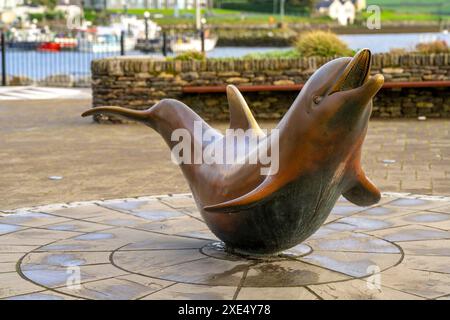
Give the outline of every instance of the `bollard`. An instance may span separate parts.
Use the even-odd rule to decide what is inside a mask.
[[[167,55],[167,36],[165,31],[163,31],[162,36],[162,53],[165,58]]]
[[[7,85],[6,76],[6,46],[5,33],[2,31],[0,31],[0,35],[1,55],[1,61],[2,71],[1,80],[2,86],[6,86]]]
[[[125,31],[122,30],[120,36],[120,55],[123,56],[125,55]]]
[[[205,53],[205,30],[202,28],[200,32],[201,44],[201,52],[204,53]]]

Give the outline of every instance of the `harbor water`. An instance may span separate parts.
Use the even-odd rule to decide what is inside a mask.
[[[44,52],[13,50],[7,50],[6,59],[7,75],[25,76],[36,80],[57,74],[71,75],[76,77],[81,76],[89,76],[90,72],[90,62],[94,59],[110,56],[118,55],[118,52],[102,53],[97,53],[72,51],[52,52]],[[348,44],[350,48],[354,49],[367,48],[371,49],[373,53],[387,52],[394,48],[412,49],[419,43],[437,40],[443,40],[450,44],[450,34],[442,32],[440,33],[417,33],[395,34],[385,34],[341,35],[339,37]],[[258,47],[218,47],[207,53],[208,57],[215,58],[224,58],[241,57],[253,53],[261,53],[279,50],[287,50],[291,48]],[[138,51],[132,51],[125,53],[128,55],[143,55]],[[161,56],[160,53],[147,54],[152,56]]]

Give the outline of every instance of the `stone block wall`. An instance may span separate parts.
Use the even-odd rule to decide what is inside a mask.
[[[136,109],[145,109],[164,98],[173,98],[181,100],[207,120],[222,120],[228,118],[228,108],[225,93],[203,94],[190,94],[182,92],[183,86],[212,86],[234,84],[239,86],[252,85],[283,85],[304,83],[318,67],[330,60],[325,58],[281,59],[230,59],[226,60],[210,59],[203,61],[173,61],[156,60],[146,57],[117,57],[95,60],[92,64],[93,106],[116,105]],[[421,115],[432,117],[450,117],[450,88],[443,88],[418,88],[382,89],[374,100],[374,117],[415,117]],[[403,55],[381,54],[374,55],[372,73],[383,73],[387,82],[406,81],[439,81],[450,80],[450,54],[422,55]],[[258,119],[277,119],[281,117],[294,100],[298,92],[254,92],[243,94]],[[122,121],[112,117],[100,116],[95,120],[118,122]]]

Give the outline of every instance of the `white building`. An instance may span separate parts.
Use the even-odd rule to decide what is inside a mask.
[[[356,12],[366,9],[366,0],[325,0],[320,2],[316,5],[316,9],[318,13],[323,15],[327,15],[331,18],[338,21],[339,24],[344,25],[353,24],[355,19]]]
[[[44,6],[40,6],[36,5],[32,6],[26,5],[26,1],[22,0],[0,0],[0,16],[3,14],[8,12],[12,14],[14,20],[20,19],[23,21],[27,20],[29,14],[40,14],[44,13],[46,8]]]
[[[10,10],[15,8],[18,6],[22,5],[24,1],[22,0],[0,0],[0,12],[7,10]]]

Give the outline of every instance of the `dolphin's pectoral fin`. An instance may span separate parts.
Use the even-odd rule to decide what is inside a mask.
[[[214,212],[227,213],[234,212],[251,208],[268,200],[279,190],[284,183],[279,179],[268,177],[258,187],[246,194],[240,197],[227,201],[218,204],[206,206],[203,209],[207,211]]]
[[[378,203],[381,197],[381,194],[378,188],[368,179],[362,170],[360,175],[359,173],[359,178],[353,186],[343,194],[346,199],[355,204],[361,206],[369,206]]]
[[[253,115],[244,98],[238,89],[233,85],[227,85],[227,96],[230,112],[230,129],[242,129],[244,130],[253,129],[255,134],[259,136],[264,134],[260,128]]]

